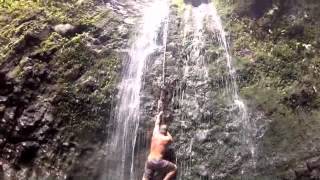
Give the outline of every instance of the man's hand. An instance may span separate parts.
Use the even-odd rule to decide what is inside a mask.
[[[162,119],[162,117],[164,113],[163,111],[160,111],[158,115],[158,119]]]
[[[162,111],[160,111],[156,118],[156,121],[155,126],[158,125],[160,125],[164,112]]]

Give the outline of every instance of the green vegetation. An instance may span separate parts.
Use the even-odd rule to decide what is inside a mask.
[[[113,102],[120,71],[120,61],[117,53],[111,48],[100,51],[105,45],[120,41],[127,37],[120,37],[117,28],[120,21],[113,16],[109,10],[96,8],[99,2],[94,0],[84,1],[80,0],[56,1],[50,0],[46,1],[38,1],[26,0],[24,1],[0,1],[0,63],[1,69],[11,81],[15,82],[14,87],[23,92],[21,97],[17,96],[18,100],[22,99],[21,112],[34,104],[48,104],[54,120],[50,125],[41,122],[39,129],[50,126],[50,132],[43,132],[45,140],[44,146],[50,143],[48,153],[39,154],[35,159],[37,166],[49,168],[54,167],[54,171],[66,170],[70,169],[77,158],[74,151],[81,153],[82,147],[91,145],[95,147],[105,140],[108,119]],[[61,24],[69,24],[77,30],[69,34],[65,34],[58,31],[54,27]],[[68,146],[61,151],[62,143],[77,146],[75,150],[70,150]],[[109,27],[107,30],[103,29],[107,23]],[[101,43],[100,36],[105,36]],[[92,46],[93,38],[96,43]],[[113,38],[109,42],[109,36]],[[102,31],[107,34],[100,34]]]
[[[61,89],[61,91],[55,100],[57,109],[56,108],[57,117],[63,119],[66,128],[75,134],[77,138],[84,140],[89,140],[93,138],[101,137],[101,134],[105,133],[106,122],[106,117],[110,117],[110,108],[112,105],[112,98],[115,92],[116,84],[118,81],[118,74],[120,66],[119,63],[119,59],[115,55],[111,55],[107,58],[99,59],[97,64],[93,65],[90,69],[86,68],[80,68],[83,69],[87,69],[87,71],[79,72],[77,71],[76,76],[81,76],[76,84],[71,84],[66,81],[67,86]],[[72,64],[73,68],[71,70],[66,72],[67,74],[73,71],[76,71],[74,68],[77,68],[82,65],[87,65],[93,62],[94,60],[80,54],[78,58],[72,58],[75,62],[67,62]],[[81,52],[80,46],[68,51],[64,51],[67,53],[61,56],[68,59],[73,56],[75,52]],[[84,54],[88,55],[88,52],[83,51]],[[65,64],[58,62],[60,66]],[[61,69],[69,69],[65,67],[61,67]]]
[[[298,161],[311,156],[309,150],[305,150],[306,142],[310,142],[319,135],[320,123],[318,116],[320,111],[320,98],[319,87],[320,89],[319,59],[320,55],[319,48],[320,41],[316,37],[320,37],[320,32],[314,29],[320,25],[317,19],[319,12],[315,10],[320,4],[314,1],[303,1],[299,2],[299,8],[287,2],[274,1],[272,7],[266,10],[261,17],[251,17],[252,6],[253,0],[250,1],[215,1],[220,13],[223,17],[226,29],[230,32],[232,44],[232,53],[235,57],[234,62],[238,69],[240,90],[241,96],[246,100],[247,104],[252,111],[263,112],[266,117],[270,120],[266,134],[262,138],[260,146],[260,153],[264,155],[259,163],[263,164],[264,158],[269,157],[281,158],[281,153],[288,158],[288,162],[277,169],[275,174],[283,174],[284,169],[293,166]],[[290,8],[294,8],[295,15],[290,14]]]

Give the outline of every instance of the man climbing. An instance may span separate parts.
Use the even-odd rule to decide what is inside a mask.
[[[151,180],[153,177],[155,172],[157,172],[166,173],[166,174],[163,180],[171,180],[176,176],[177,166],[171,162],[164,159],[163,158],[167,149],[168,145],[172,143],[172,137],[168,131],[167,130],[167,125],[164,124],[160,125],[163,114],[162,110],[157,116],[156,118],[155,125],[153,132],[151,143],[150,153],[148,157],[147,161],[145,165],[145,171],[143,176],[143,180]]]

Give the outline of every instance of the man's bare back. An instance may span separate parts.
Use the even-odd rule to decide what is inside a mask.
[[[165,180],[169,180],[173,178],[176,174],[177,169],[176,165],[171,162],[168,161],[163,159],[163,157],[166,151],[169,144],[173,142],[172,137],[168,131],[167,132],[167,127],[166,125],[162,125],[160,126],[161,117],[163,113],[164,112],[160,112],[160,114],[158,115],[156,120],[152,138],[151,142],[150,153],[147,160],[143,180],[149,180],[152,178],[155,171],[166,171],[166,175],[164,179]]]
[[[172,142],[172,138],[171,135],[167,132],[168,135],[157,134],[153,135],[151,143],[150,153],[148,157],[148,160],[152,160],[154,159],[159,160],[163,158],[164,154],[166,151],[168,145]]]

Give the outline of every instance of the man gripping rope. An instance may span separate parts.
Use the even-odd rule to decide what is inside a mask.
[[[169,144],[171,144],[173,140],[171,135],[170,134],[167,129],[167,125],[164,124],[160,125],[163,114],[163,110],[157,115],[154,129],[151,142],[150,153],[146,162],[145,167],[145,171],[143,176],[143,180],[151,180],[153,177],[155,172],[165,173],[166,174],[163,180],[173,180],[173,179],[176,175],[177,170],[177,166],[173,163],[164,159],[163,158]]]

